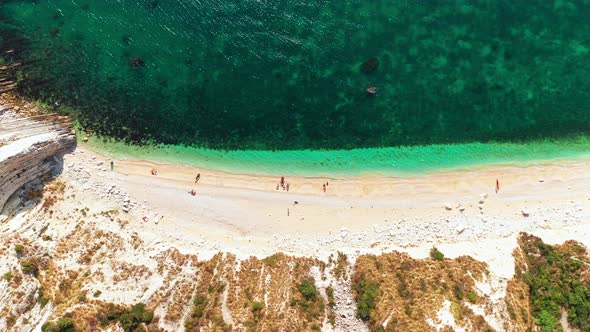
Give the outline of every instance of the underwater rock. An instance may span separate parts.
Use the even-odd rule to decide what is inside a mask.
[[[366,88],[366,91],[367,95],[371,96],[375,96],[376,94],[377,88],[374,86],[370,86]]]
[[[376,57],[372,57],[363,63],[360,69],[361,69],[361,72],[367,74],[374,72],[376,70],[377,70],[379,63],[378,59]]]
[[[155,10],[159,5],[158,1],[152,0],[154,1],[149,1],[147,5],[147,8],[150,10]]]
[[[144,60],[140,57],[132,57],[130,60],[130,65],[134,68],[140,68],[144,66]]]
[[[49,28],[49,33],[52,37],[56,37],[59,32],[59,29],[55,28],[51,28],[50,30]]]

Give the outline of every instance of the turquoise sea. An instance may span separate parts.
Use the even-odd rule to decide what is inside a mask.
[[[179,164],[240,174],[285,175],[315,177],[320,177],[389,176],[401,177],[410,176],[419,176],[444,171],[462,169],[473,169],[480,166],[495,164],[509,165],[522,167],[559,159],[574,159],[587,155],[590,148],[590,140],[585,138],[538,141],[525,143],[476,143],[378,148],[369,148],[346,150],[285,150],[279,151],[257,150],[236,150],[228,151],[181,146],[137,146],[114,141],[104,141],[91,137],[88,146],[110,157],[129,160],[148,160],[160,163]]]
[[[378,0],[306,1],[90,0],[7,0],[0,2],[0,64],[21,64],[9,73],[18,83],[18,92],[41,102],[47,110],[74,114],[82,126],[101,137],[116,139],[117,143],[92,143],[107,151],[223,169],[278,173],[285,169],[294,174],[359,173],[410,173],[496,162],[513,162],[574,156],[590,152],[587,136],[590,132],[590,0],[493,0]]]

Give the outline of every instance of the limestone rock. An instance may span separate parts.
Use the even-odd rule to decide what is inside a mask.
[[[55,115],[42,115],[31,118],[20,115],[10,109],[5,109],[0,112],[0,211],[10,196],[27,183],[50,174],[60,167],[63,162],[63,155],[73,150],[76,145],[76,138],[68,118]]]

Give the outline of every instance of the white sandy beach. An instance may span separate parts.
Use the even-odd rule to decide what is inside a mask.
[[[375,252],[399,249],[410,252],[415,256],[424,256],[433,245],[448,249],[449,257],[467,254],[488,262],[502,258],[497,262],[496,273],[509,277],[512,273],[511,252],[515,245],[516,235],[521,231],[536,233],[544,231],[548,242],[576,239],[588,244],[590,204],[590,158],[543,162],[527,167],[492,165],[471,170],[450,171],[410,178],[363,177],[344,179],[285,177],[290,186],[289,192],[276,188],[281,178],[232,174],[175,165],[164,165],[138,160],[130,161],[114,160],[116,170],[111,173],[108,159],[84,147],[79,147],[73,155],[66,155],[63,177],[70,186],[77,189],[75,205],[98,211],[105,208],[128,209],[132,225],[143,238],[159,242],[164,241],[183,250],[201,254],[228,251],[243,255],[265,256],[280,251],[297,255],[323,256],[338,250],[349,252]],[[495,193],[495,179],[500,181],[500,192]],[[326,181],[329,186],[324,194],[322,186]],[[194,180],[198,173],[202,174],[197,185]],[[157,169],[157,175],[150,175],[150,169]],[[510,258],[510,265],[501,260]],[[195,197],[188,192],[195,189]]]

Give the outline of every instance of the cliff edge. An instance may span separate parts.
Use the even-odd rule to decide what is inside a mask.
[[[29,182],[41,178],[59,170],[64,154],[74,149],[76,145],[76,137],[68,118],[55,115],[42,115],[26,116],[19,114],[18,109],[0,105],[0,209],[1,211],[9,197],[17,190]]]

